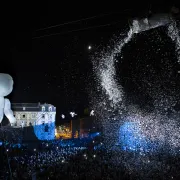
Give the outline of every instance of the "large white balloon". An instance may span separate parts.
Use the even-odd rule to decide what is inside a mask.
[[[11,109],[11,104],[9,100],[10,99],[4,98],[4,97],[8,95],[12,92],[13,88],[13,81],[12,77],[8,74],[0,73],[0,123],[1,123],[5,113],[6,116],[9,120],[11,124],[11,125],[15,125],[14,124],[16,121],[15,116],[14,118],[13,113]]]

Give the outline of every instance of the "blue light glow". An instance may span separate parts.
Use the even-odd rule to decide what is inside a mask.
[[[95,132],[93,133],[89,133],[89,137],[91,138],[95,138],[95,137],[100,135],[100,133],[99,132]]]
[[[130,151],[148,151],[150,145],[146,139],[147,138],[143,137],[140,131],[140,129],[137,123],[133,122],[126,122],[120,127],[119,136],[119,142],[123,150]]]
[[[36,136],[39,140],[51,140],[55,139],[55,122],[51,123],[49,123],[38,125],[34,125],[34,132]]]

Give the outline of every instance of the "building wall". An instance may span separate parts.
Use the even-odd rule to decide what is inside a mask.
[[[86,137],[88,136],[90,132],[97,132],[98,130],[97,126],[95,124],[93,117],[87,117],[83,118],[74,120],[71,121],[72,131],[72,137],[73,135],[73,138],[76,133],[77,131],[78,133],[78,137]]]
[[[31,108],[28,104],[22,103],[24,104],[15,104],[14,107],[12,107],[13,112],[16,119],[16,123],[15,126],[20,127],[24,127],[33,126],[36,137],[40,140],[50,140],[55,138],[55,124],[56,108],[53,106],[49,104],[37,104],[39,105],[34,107],[33,107],[31,103]],[[30,111],[27,110],[30,109]]]
[[[36,125],[40,125],[44,123],[51,123],[55,122],[55,118],[56,112],[37,112],[36,117],[37,121],[36,119]]]
[[[34,125],[36,121],[38,112],[34,112],[22,111],[14,111],[14,115],[16,119],[16,126],[17,126],[21,127],[24,122],[24,126],[26,127],[27,126]]]
[[[39,138],[37,139],[44,140],[51,140],[55,138],[55,117],[56,113],[54,112],[39,112],[37,113],[37,117],[36,124],[34,125],[34,129],[36,136]]]

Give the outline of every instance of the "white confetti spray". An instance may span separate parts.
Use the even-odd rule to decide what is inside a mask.
[[[176,51],[178,62],[179,64],[180,62],[180,41],[179,30],[175,21],[169,25],[168,28],[168,35],[172,40],[175,44]]]
[[[98,73],[102,88],[105,89],[106,93],[108,96],[110,101],[112,101],[113,105],[117,105],[118,103],[122,101],[123,93],[122,87],[118,86],[118,85],[115,79],[115,73],[116,75],[115,66],[115,56],[117,53],[121,53],[121,51],[125,44],[129,42],[131,39],[133,35],[133,33],[132,29],[130,29],[126,38],[124,38],[121,42],[117,44],[114,50],[110,53],[105,55],[101,60],[102,60],[101,67],[98,69],[99,73]]]
[[[102,97],[99,98],[95,106],[100,106],[96,108],[97,112],[100,116],[101,122],[105,136],[105,143],[109,147],[113,147],[117,142],[118,136],[118,132],[121,125],[125,122],[130,121],[138,123],[141,133],[142,137],[144,137],[149,141],[158,143],[162,147],[168,147],[172,150],[180,147],[180,141],[179,126],[175,118],[168,118],[168,110],[173,112],[173,108],[176,102],[176,96],[172,97],[163,91],[161,94],[162,86],[157,83],[152,84],[151,88],[149,95],[153,95],[153,99],[154,111],[152,115],[146,112],[142,116],[142,110],[138,109],[133,110],[133,108],[128,109],[125,106],[124,97],[123,99],[124,94],[122,86],[117,83],[115,78],[116,72],[115,66],[116,58],[116,54],[121,52],[125,44],[129,42],[132,38],[134,33],[140,27],[136,26],[138,27],[131,28],[128,33],[127,37],[117,43],[116,44],[114,49],[102,54],[100,61],[100,65],[95,67],[96,72],[102,89],[107,94],[107,100],[102,91]],[[172,40],[176,41],[176,51],[179,52],[179,37],[177,33],[176,34],[177,29],[176,28],[174,34],[171,34]],[[125,113],[121,114],[119,108],[125,110]],[[135,26],[137,24],[132,24]],[[155,91],[158,89],[160,91]]]

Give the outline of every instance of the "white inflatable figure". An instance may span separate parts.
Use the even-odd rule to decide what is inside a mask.
[[[13,81],[12,77],[8,74],[0,73],[0,123],[1,123],[4,116],[5,113],[5,115],[8,119],[12,127],[16,122],[16,120],[13,114],[13,111],[11,109],[11,104],[9,100],[10,99],[4,98],[4,97],[8,95],[12,92],[13,88]]]
[[[90,116],[94,116],[94,110],[91,110],[90,115]]]

